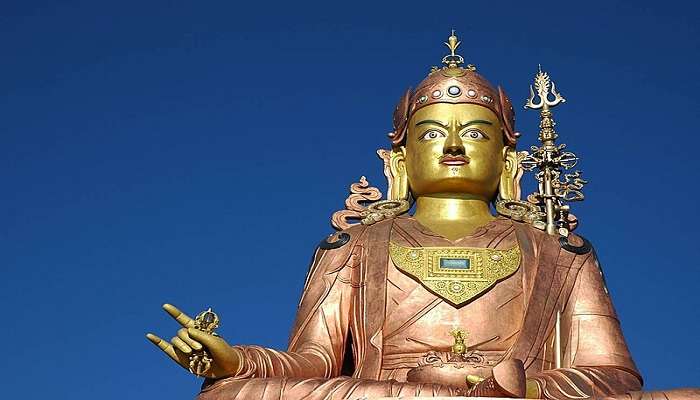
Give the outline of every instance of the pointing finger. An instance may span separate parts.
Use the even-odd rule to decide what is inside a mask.
[[[154,344],[170,357],[170,358],[179,363],[177,355],[173,347],[166,341],[153,334],[149,333],[146,336],[150,342],[151,341]]]
[[[181,325],[186,328],[194,327],[194,320],[174,306],[167,303],[163,305],[163,309]]]
[[[202,345],[198,342],[192,339],[188,334],[188,332],[186,328],[181,328],[176,335],[190,347],[194,350],[200,350],[202,349]]]

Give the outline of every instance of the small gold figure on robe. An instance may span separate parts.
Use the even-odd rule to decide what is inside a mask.
[[[465,340],[468,334],[463,330],[458,328],[454,328],[450,333],[454,339],[454,343],[451,348],[453,354],[456,355],[461,356],[465,354],[467,350],[467,345],[466,347]]]

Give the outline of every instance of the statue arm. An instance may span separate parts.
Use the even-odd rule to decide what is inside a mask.
[[[562,399],[613,395],[641,389],[642,379],[632,359],[621,330],[620,324],[608,293],[598,261],[594,253],[589,255],[582,267],[570,299],[562,315],[562,365],[568,367],[539,372],[528,376],[528,379],[536,383],[539,388],[541,398]]]
[[[350,242],[339,248],[327,250],[317,249],[308,274],[299,307],[288,351],[280,351],[257,346],[232,346],[243,354],[244,361],[234,379],[281,377],[306,378],[339,376],[342,365],[348,330],[355,275],[355,270],[353,253],[363,227],[349,229],[351,237]]]

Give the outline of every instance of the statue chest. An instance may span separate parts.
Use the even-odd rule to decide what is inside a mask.
[[[387,300],[385,327],[385,352],[390,353],[420,353],[428,351],[448,351],[454,343],[454,339],[450,332],[457,327],[467,332],[466,344],[470,347],[476,345],[479,350],[492,351],[505,351],[514,343],[521,326],[525,310],[524,295],[522,281],[522,273],[519,268],[512,274],[467,303],[458,307],[442,298],[396,267],[391,260],[388,271]]]
[[[457,241],[450,241],[424,227],[411,218],[401,218],[396,220],[390,236],[386,292],[386,313],[383,330],[385,354],[422,354],[428,351],[449,351],[454,342],[451,332],[457,328],[467,331],[466,345],[480,350],[501,352],[507,350],[517,338],[525,312],[525,303],[523,287],[523,258],[511,222],[506,220],[498,220]]]

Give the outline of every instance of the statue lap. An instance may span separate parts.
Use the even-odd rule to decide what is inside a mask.
[[[344,376],[330,379],[318,378],[305,379],[297,378],[255,378],[242,380],[231,378],[220,380],[204,389],[196,400],[231,400],[235,399],[256,400],[388,400],[399,398],[403,400],[439,399],[485,399],[487,398],[464,397],[457,395],[455,389],[440,385],[405,383],[394,381],[378,381],[352,378]],[[592,397],[589,399],[615,400],[700,400],[700,389],[687,388],[664,391],[639,391],[608,397]]]
[[[400,398],[405,399],[416,395],[429,398],[444,397],[454,398],[457,393],[457,389],[439,385],[399,382],[394,380],[380,381],[341,376],[329,379],[321,378],[284,378],[280,377],[266,378],[254,378],[242,380],[233,378],[219,380],[204,389],[196,399],[201,400],[231,400],[235,399],[256,400],[322,400]]]

